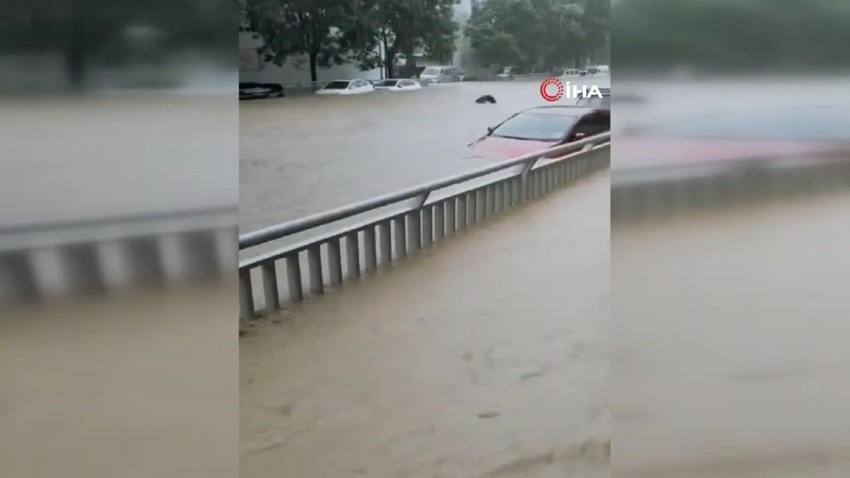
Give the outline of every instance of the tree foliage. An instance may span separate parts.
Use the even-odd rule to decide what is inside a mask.
[[[489,0],[475,5],[465,32],[471,41],[472,47],[481,62],[488,65],[512,65],[530,68],[562,66],[588,56],[607,57],[604,51],[609,33],[608,12],[609,0]]]
[[[64,62],[66,79],[70,87],[80,88],[85,86],[91,65],[118,66],[143,50],[146,57],[140,59],[152,61],[182,49],[208,50],[225,48],[232,49],[232,42],[221,35],[233,27],[232,6],[221,0],[120,0],[109,2],[99,2],[95,0],[9,0],[4,5],[4,11],[0,18],[0,51],[16,54],[53,56],[60,53]],[[134,39],[132,32],[141,29],[151,32],[156,39],[140,49],[138,39]]]
[[[614,61],[618,67],[651,68],[679,65],[710,69],[788,69],[833,67],[850,63],[846,48],[850,43],[850,3],[846,0],[688,0],[619,0],[613,7]]]
[[[445,58],[453,53],[456,26],[452,19],[455,0],[245,0],[244,13],[246,24],[265,38],[264,54],[267,60],[281,65],[290,55],[306,54],[310,59],[311,77],[316,80],[318,66],[328,66],[354,60],[364,70],[384,65],[390,75],[396,58],[404,54],[409,60],[419,48],[430,54]],[[387,51],[383,61],[379,53],[381,47]]]
[[[340,27],[344,27],[355,14],[358,2],[342,0],[248,0],[245,8],[247,21],[254,30],[262,35],[265,42],[261,52],[265,60],[281,66],[291,55],[308,55],[311,79],[317,82],[317,71],[319,66],[327,67],[336,64],[341,64],[346,60],[342,54],[342,33]]]
[[[448,60],[454,51],[457,26],[453,19],[455,0],[361,0],[357,19],[347,27],[348,46],[363,68],[368,68],[380,65],[386,69],[388,77],[392,75],[392,68],[398,55],[404,55],[408,62],[414,62],[414,55],[420,48],[428,55],[442,61]],[[379,56],[379,48],[385,52],[382,62]]]

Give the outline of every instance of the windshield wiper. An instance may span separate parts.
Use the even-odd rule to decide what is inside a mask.
[[[496,134],[490,136],[494,136],[502,138],[520,140],[536,140],[532,138],[517,137],[513,136],[501,135],[494,135]]]

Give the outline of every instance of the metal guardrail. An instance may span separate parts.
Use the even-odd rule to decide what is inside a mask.
[[[334,287],[402,258],[487,218],[572,183],[578,178],[610,166],[609,132],[543,151],[530,154],[448,178],[248,233],[239,236],[240,251],[369,213],[375,213],[387,206],[401,204],[401,209],[376,215],[357,223],[344,225],[335,231],[319,233],[307,239],[239,262],[240,314],[242,319],[254,318],[258,312],[255,302],[253,271],[260,271],[265,311],[272,312],[281,307],[280,282],[278,278],[278,265],[285,264],[288,299],[294,303],[305,299],[304,281],[308,282],[309,292],[314,295],[324,294],[327,286]],[[460,189],[434,199],[439,192],[456,186]],[[302,272],[302,256],[306,256],[307,275]],[[487,176],[505,172],[510,173],[491,180]],[[463,184],[481,178],[481,184]]]
[[[632,171],[613,171],[611,182],[611,209],[612,219],[642,218],[649,216],[663,215],[699,209],[741,205],[749,202],[784,198],[815,193],[850,189],[850,151],[845,158],[837,156],[828,160],[805,157],[787,157],[754,159],[747,161],[693,166],[663,167]]]
[[[165,285],[180,282],[193,282],[222,277],[237,267],[235,252],[238,210],[234,207],[78,221],[43,224],[23,224],[0,227],[0,305],[33,302],[51,298],[107,293],[138,286]]]

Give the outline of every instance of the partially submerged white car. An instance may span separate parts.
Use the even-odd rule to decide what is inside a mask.
[[[322,88],[315,92],[318,95],[348,95],[368,93],[373,92],[375,89],[371,83],[365,80],[356,79],[352,80],[335,80],[328,83]]]
[[[422,88],[422,85],[417,81],[410,79],[386,79],[374,84],[375,90],[382,91],[403,91],[418,90]]]

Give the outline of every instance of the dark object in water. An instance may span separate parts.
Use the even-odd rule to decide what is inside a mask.
[[[483,95],[481,96],[475,100],[475,103],[480,104],[488,103],[491,104],[495,104],[496,102],[495,98],[491,95]]]

